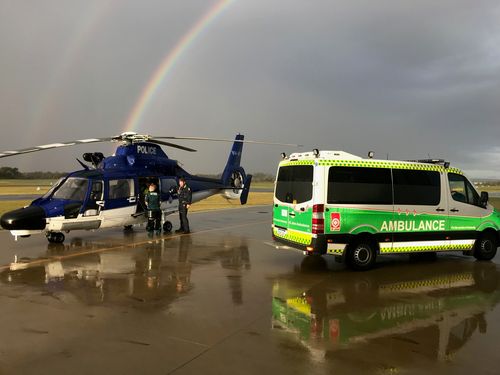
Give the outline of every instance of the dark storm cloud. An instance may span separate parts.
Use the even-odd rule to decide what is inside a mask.
[[[230,137],[240,131],[255,139],[303,143],[308,148],[341,149],[362,155],[374,149],[378,157],[409,158],[433,156],[445,157],[475,176],[500,177],[498,162],[500,75],[500,9],[495,1],[325,1],[238,1],[229,6],[188,48],[165,80],[147,109],[139,130],[147,133]],[[38,10],[29,2],[0,2],[0,52],[7,57],[0,62],[0,108],[5,115],[1,123],[8,137],[0,142],[1,149],[26,146],[19,137],[28,125],[45,127],[38,137],[41,142],[114,134],[122,130],[127,116],[151,74],[171,48],[215,2],[198,1],[112,2],[95,29],[84,38],[67,70],[49,101],[50,110],[37,118],[32,111],[57,73],[52,70],[64,53],[82,17],[107,7],[99,2],[91,3],[54,1]],[[215,172],[225,161],[228,145],[196,145],[201,155],[195,156],[168,150],[173,157],[182,159],[190,170]],[[247,146],[244,158],[250,170],[273,172],[281,147]],[[42,168],[31,158],[34,168]],[[29,32],[21,25],[30,23]]]

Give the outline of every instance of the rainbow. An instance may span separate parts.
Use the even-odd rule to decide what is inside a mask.
[[[164,80],[171,71],[182,55],[196,39],[215,19],[219,15],[235,0],[220,0],[204,14],[177,43],[174,47],[164,58],[147,83],[129,115],[126,122],[123,132],[136,130],[140,122],[145,111],[152,101],[159,88]]]

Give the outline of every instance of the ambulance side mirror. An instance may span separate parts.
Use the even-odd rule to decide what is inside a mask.
[[[486,208],[489,199],[489,195],[488,192],[486,192],[482,191],[480,197],[480,202],[481,206]]]

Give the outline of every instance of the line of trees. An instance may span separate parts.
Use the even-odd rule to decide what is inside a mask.
[[[62,172],[47,172],[43,171],[27,172],[19,172],[18,168],[6,167],[0,167],[0,179],[55,179],[67,174]]]

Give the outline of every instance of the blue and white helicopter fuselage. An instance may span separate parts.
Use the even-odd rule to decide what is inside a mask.
[[[158,141],[153,143],[147,139],[135,138],[131,142],[130,133],[124,133],[127,142],[119,146],[113,156],[105,157],[100,153],[84,154],[84,159],[93,163],[92,168],[80,162],[84,169],[73,172],[62,178],[43,196],[33,201],[29,206],[5,213],[0,219],[1,226],[9,231],[17,238],[39,233],[45,233],[49,242],[59,243],[64,241],[64,234],[74,230],[94,230],[102,228],[122,227],[129,228],[147,221],[147,210],[143,202],[148,182],[155,182],[160,195],[163,229],[168,232],[172,229],[172,224],[164,218],[178,211],[177,187],[179,178],[184,177],[192,192],[192,203],[197,202],[216,194],[221,194],[230,199],[239,199],[242,205],[246,203],[252,176],[246,174],[240,164],[244,135],[237,134],[226,165],[220,179],[208,178],[192,175],[186,171],[174,160],[168,158],[159,144],[172,145]]]

